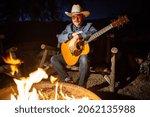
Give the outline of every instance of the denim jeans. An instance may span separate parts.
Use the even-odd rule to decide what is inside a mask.
[[[78,78],[79,77],[78,81],[78,85],[83,86],[84,86],[88,79],[89,75],[90,59],[89,61],[88,55],[81,55],[79,58],[78,65],[79,63],[79,74]],[[58,54],[60,55],[55,55],[51,57],[51,62],[54,68],[60,76],[62,80],[63,80],[68,77],[70,77],[66,70],[66,63],[62,55],[63,54]]]

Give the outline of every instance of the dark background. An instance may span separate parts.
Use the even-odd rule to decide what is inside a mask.
[[[109,53],[108,48],[109,42],[111,47],[116,46],[119,50],[119,55],[118,60],[122,65],[128,63],[129,68],[133,70],[136,65],[134,59],[137,57],[143,58],[145,59],[150,49],[149,44],[150,33],[149,30],[150,23],[149,22],[150,18],[149,17],[150,12],[149,5],[146,0],[84,0],[0,0],[0,31],[1,53],[2,57],[7,49],[14,46],[18,48],[17,54],[19,58],[25,61],[26,65],[25,69],[31,69],[31,65],[36,61],[36,57],[42,49],[40,47],[43,43],[57,48],[57,40],[56,35],[60,33],[70,21],[70,18],[63,13],[66,11],[70,12],[70,10],[73,4],[79,3],[85,10],[89,10],[92,14],[86,20],[94,23],[95,27],[99,30],[111,23],[111,21],[116,19],[120,16],[127,15],[130,21],[122,27],[112,29],[100,37],[94,42],[93,42],[95,50],[92,57],[94,65],[100,65],[109,63],[111,61],[107,61]],[[116,36],[113,38],[108,38],[112,33]],[[122,58],[126,60],[121,63],[120,60],[122,61]]]
[[[73,4],[79,4],[85,9],[91,11],[91,15],[87,18],[91,20],[100,19],[126,14],[134,16],[137,16],[138,20],[139,18],[142,19],[138,16],[144,16],[141,18],[146,20],[149,12],[148,2],[145,1],[147,0],[91,0],[93,1],[87,0],[12,0],[14,1],[8,0],[1,0],[0,3],[0,11],[1,9],[0,17],[1,25],[2,23],[11,22],[21,22],[30,21],[49,22],[54,20],[61,21],[66,21],[70,20],[69,18],[65,16],[64,12],[66,11],[70,11],[71,8]]]

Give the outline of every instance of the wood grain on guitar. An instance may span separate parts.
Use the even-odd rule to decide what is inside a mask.
[[[71,40],[70,40],[66,42],[61,44],[61,51],[64,58],[64,59],[68,65],[75,65],[78,61],[78,60],[81,55],[85,55],[89,53],[90,51],[89,42],[93,41],[95,39],[106,32],[113,28],[117,27],[124,24],[125,23],[129,21],[130,20],[126,17],[128,16],[123,16],[121,17],[120,17],[115,21],[103,28],[92,35],[88,40],[89,41],[84,42],[78,39],[75,44],[75,47],[73,52],[74,53],[70,52],[69,48],[69,44]]]

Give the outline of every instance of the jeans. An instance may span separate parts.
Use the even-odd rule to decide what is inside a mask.
[[[81,55],[79,58],[78,62],[79,66],[79,74],[78,78],[79,77],[78,81],[78,85],[83,86],[84,86],[88,79],[89,75],[90,71],[89,73],[90,64],[90,60],[88,59],[88,55]],[[62,55],[63,54],[58,54],[60,55],[55,55],[51,57],[51,62],[54,68],[60,76],[61,78],[61,80],[63,80],[68,77],[70,77],[68,73],[67,72],[65,66],[66,68],[66,63]]]

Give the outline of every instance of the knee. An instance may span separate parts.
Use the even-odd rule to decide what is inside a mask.
[[[79,60],[81,64],[88,64],[89,63],[88,56],[86,55],[82,55],[81,57],[80,55],[80,60]]]

